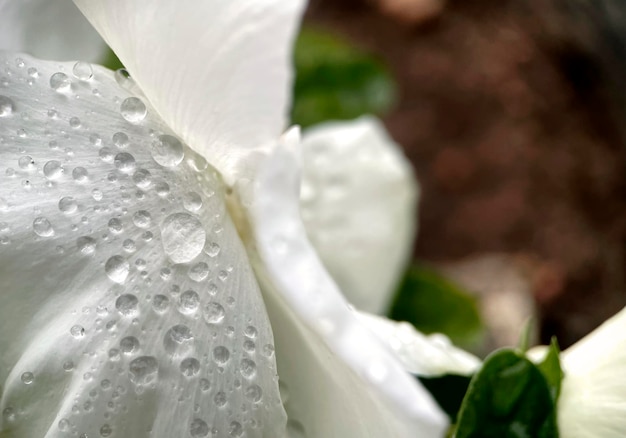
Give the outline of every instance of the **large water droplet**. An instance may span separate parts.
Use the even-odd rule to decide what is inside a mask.
[[[25,384],[29,385],[30,384],[34,381],[34,374],[31,372],[24,372],[21,376],[21,381]]]
[[[69,90],[71,86],[71,81],[66,74],[61,72],[57,72],[52,75],[50,79],[50,85],[55,91],[64,92]]]
[[[93,70],[92,66],[88,63],[79,61],[74,64],[72,72],[76,78],[85,81],[91,79],[93,76]]]
[[[37,217],[33,222],[33,229],[35,233],[39,236],[44,237],[49,237],[54,234],[54,230],[51,224],[46,217]]]
[[[139,123],[145,118],[147,113],[147,109],[145,105],[142,100],[136,97],[131,97],[124,99],[120,107],[120,112],[124,119],[132,123]]]
[[[123,283],[126,279],[129,273],[130,267],[128,261],[121,256],[116,255],[109,258],[105,264],[105,271],[108,277],[113,281],[117,283]]]
[[[117,169],[123,172],[128,173],[133,172],[136,166],[135,162],[135,158],[130,154],[126,152],[121,152],[116,155],[114,159],[114,163]]]
[[[219,324],[224,320],[225,316],[225,311],[224,307],[220,304],[216,302],[210,302],[204,306],[203,313],[205,321],[210,324]]]
[[[250,379],[256,374],[256,363],[249,359],[245,358],[241,360],[240,367],[240,371],[243,377]]]
[[[131,382],[137,385],[146,385],[156,380],[158,372],[158,363],[155,357],[149,356],[143,356],[137,358],[130,362],[129,367],[129,375]]]
[[[193,344],[193,336],[190,329],[186,325],[181,324],[171,327],[166,333],[163,340],[163,344],[166,351],[171,354],[182,353],[192,348]]]
[[[14,103],[11,99],[6,96],[0,95],[0,117],[4,117],[8,116],[12,114],[14,110]]]
[[[169,216],[164,220],[161,227],[162,241],[165,252],[174,263],[188,263],[197,257],[201,252],[204,246],[206,239],[206,233],[199,220],[187,213],[177,213]]]
[[[184,157],[184,149],[182,143],[176,138],[170,135],[161,135],[153,142],[151,151],[153,159],[162,166],[167,167],[174,167],[181,163]]]

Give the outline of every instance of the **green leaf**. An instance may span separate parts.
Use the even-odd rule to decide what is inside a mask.
[[[551,394],[550,386],[541,370],[521,353],[510,349],[504,349],[493,353],[487,358],[481,370],[473,377],[459,414],[459,420],[454,434],[454,438],[500,438],[517,437],[540,438],[554,438],[559,436],[556,419],[556,403]]]
[[[391,307],[389,315],[392,319],[411,322],[419,330],[424,333],[442,333],[447,335],[456,345],[469,346],[475,343],[482,333],[482,325],[476,299],[448,280],[431,270],[418,266],[414,266],[407,272]]]
[[[292,109],[292,122],[305,127],[328,120],[341,120],[352,119],[365,114],[381,115],[388,111],[395,98],[395,86],[390,74],[378,60],[335,36],[308,28],[301,32],[296,43],[294,60],[296,71],[294,90],[294,101]]]
[[[121,62],[115,54],[111,49],[109,49],[102,63],[102,65],[110,69],[115,71],[116,70],[124,67]]]
[[[527,319],[522,330],[518,344],[518,348],[522,353],[526,353],[529,347],[534,327],[534,321],[532,317]]]
[[[431,394],[441,408],[449,417],[452,423],[456,422],[457,416],[468,388],[471,380],[471,376],[453,375],[444,375],[437,377],[429,377],[415,376]]]
[[[556,403],[560,394],[561,383],[564,376],[560,363],[559,355],[560,351],[556,338],[552,338],[551,344],[548,350],[548,353],[543,361],[537,365],[538,369],[542,372],[548,384],[553,401],[556,405]]]

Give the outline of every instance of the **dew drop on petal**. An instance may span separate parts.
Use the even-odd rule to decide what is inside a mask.
[[[166,312],[169,306],[169,299],[166,295],[158,294],[154,296],[152,300],[152,304],[154,311],[158,313],[162,313]]]
[[[136,97],[131,97],[124,99],[120,107],[120,112],[124,119],[132,123],[139,123],[145,118],[147,113],[147,109],[145,105],[142,100]]]
[[[154,160],[163,167],[174,167],[181,163],[184,157],[184,149],[182,144],[176,137],[169,135],[161,135],[152,143],[151,153]]]
[[[190,430],[190,436],[193,438],[201,438],[209,436],[209,428],[208,424],[204,421],[200,419],[195,419],[191,421]]]
[[[25,384],[29,385],[29,384],[33,383],[34,379],[34,374],[31,372],[24,372],[21,376],[21,381]]]
[[[77,79],[86,81],[93,77],[93,68],[89,63],[80,61],[75,63],[72,70],[73,74]]]
[[[201,209],[203,204],[202,199],[198,193],[194,192],[188,192],[183,198],[183,204],[185,209],[192,212],[195,212]]]
[[[174,263],[188,263],[197,257],[201,252],[204,246],[206,238],[206,233],[199,220],[187,213],[176,213],[167,217],[163,222],[161,226],[162,241],[165,252]]]
[[[114,163],[117,169],[122,172],[129,173],[134,171],[136,166],[135,159],[132,155],[126,152],[122,152],[115,155],[114,159]]]
[[[205,321],[210,324],[219,324],[224,320],[225,316],[225,311],[224,307],[220,304],[216,302],[210,302],[204,306],[203,313]]]
[[[230,352],[226,347],[222,346],[218,346],[214,348],[213,353],[213,358],[215,362],[219,365],[224,365],[229,361],[230,357]]]
[[[132,294],[123,294],[116,299],[115,306],[119,313],[125,316],[133,316],[137,314],[138,308],[138,300],[136,296]]]
[[[209,276],[209,266],[204,262],[199,262],[190,268],[188,275],[190,279],[197,282],[200,282]]]
[[[158,369],[158,363],[155,357],[149,356],[140,356],[129,363],[129,375],[131,382],[137,385],[143,385],[148,384],[156,380]]]
[[[113,432],[113,430],[110,425],[106,424],[104,424],[100,429],[100,435],[103,437],[110,437]]]
[[[82,236],[77,239],[76,243],[77,245],[77,249],[82,253],[87,255],[95,253],[96,244],[96,240],[88,236]]]
[[[33,222],[33,230],[38,236],[43,237],[49,237],[54,235],[54,230],[51,224],[46,217],[37,217]]]
[[[117,283],[123,283],[126,279],[129,273],[130,267],[128,261],[121,256],[116,255],[109,258],[105,264],[105,271],[108,277],[113,281]]]
[[[13,112],[15,107],[14,103],[10,98],[6,96],[0,95],[0,117],[5,117],[10,116]]]
[[[232,421],[230,424],[229,429],[229,436],[234,437],[242,437],[244,432],[243,427],[240,423],[236,421]]]
[[[198,374],[200,370],[200,362],[195,358],[187,358],[180,362],[180,370],[183,375],[187,377],[192,377]]]
[[[142,228],[146,228],[150,226],[151,222],[151,216],[149,212],[145,210],[141,210],[136,212],[133,216],[133,222],[137,227]]]
[[[164,348],[168,353],[173,354],[189,349],[192,345],[193,341],[193,336],[190,329],[186,325],[180,324],[174,326],[167,331],[164,337],[163,342]]]
[[[57,72],[52,75],[50,79],[50,86],[56,91],[63,92],[69,90],[71,86],[71,81],[66,74],[61,72]]]
[[[245,358],[241,360],[240,367],[240,371],[243,377],[250,379],[256,374],[256,363],[249,359]]]
[[[63,168],[62,163],[56,160],[50,160],[44,164],[43,171],[44,175],[49,179],[55,179],[61,176],[64,172]]]
[[[120,351],[125,354],[132,354],[139,350],[140,344],[137,338],[133,336],[128,336],[123,338],[120,342]]]
[[[179,311],[184,314],[190,314],[194,313],[198,309],[200,300],[199,295],[195,291],[191,290],[187,290],[181,294],[179,301]]]
[[[88,171],[83,167],[77,167],[73,169],[72,173],[72,177],[75,181],[80,182],[85,182],[87,179],[88,175]]]
[[[59,200],[58,207],[60,211],[66,214],[71,214],[77,211],[78,206],[77,202],[74,198],[70,196],[65,196],[67,197],[64,197]]]
[[[262,397],[262,391],[261,387],[255,384],[254,384],[245,389],[245,396],[250,402],[254,403],[258,403],[261,401]]]
[[[75,325],[70,328],[70,332],[71,336],[77,339],[82,339],[85,335],[85,328],[79,325]]]
[[[223,391],[220,391],[215,394],[214,399],[213,399],[216,406],[222,408],[220,407],[224,407],[228,403],[228,399],[226,395]]]
[[[24,155],[18,159],[18,165],[21,169],[28,170],[33,170],[35,167],[35,163],[34,159],[30,156],[28,155]]]

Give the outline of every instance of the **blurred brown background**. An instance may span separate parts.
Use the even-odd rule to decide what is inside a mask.
[[[611,0],[588,2],[581,0],[463,0],[444,2],[440,0],[311,0],[306,21],[333,31],[379,57],[389,66],[399,86],[398,104],[385,121],[393,137],[403,145],[418,174],[422,187],[419,236],[415,256],[439,265],[467,284],[501,284],[506,274],[524,283],[523,289],[537,304],[543,343],[556,333],[563,348],[574,342],[626,304],[625,254],[626,246],[625,121],[626,69],[626,7]]]

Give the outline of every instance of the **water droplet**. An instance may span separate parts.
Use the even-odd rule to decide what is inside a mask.
[[[72,70],[73,74],[77,79],[86,81],[93,77],[93,68],[89,63],[80,61],[75,63]]]
[[[70,332],[71,336],[77,339],[83,338],[85,335],[85,328],[79,325],[75,325],[70,328]]]
[[[247,326],[244,330],[244,335],[251,338],[256,338],[256,337],[258,333],[257,329],[253,326]]]
[[[34,381],[34,374],[31,372],[24,372],[21,376],[21,381],[25,384],[29,385],[30,384]]]
[[[192,438],[201,438],[209,436],[209,427],[206,422],[200,419],[195,419],[191,421],[190,430],[190,434]]]
[[[57,72],[52,75],[50,79],[50,86],[56,91],[60,92],[64,92],[69,90],[71,86],[71,81],[67,75],[61,72]]]
[[[82,236],[77,239],[77,247],[80,252],[87,255],[89,254],[93,254],[96,248],[96,240],[88,236]]]
[[[111,232],[115,234],[120,234],[123,230],[123,226],[122,221],[118,218],[113,218],[108,221],[108,227]]]
[[[230,422],[229,431],[229,435],[232,437],[239,437],[243,436],[244,431],[242,426],[239,422],[235,421]]]
[[[71,128],[76,129],[80,128],[82,124],[80,119],[77,117],[73,117],[69,119],[69,124]]]
[[[131,97],[124,99],[120,107],[120,112],[124,119],[132,123],[139,123],[145,118],[147,113],[147,109],[145,105],[142,100],[136,97]]]
[[[261,401],[262,397],[262,390],[258,385],[254,384],[245,389],[245,397],[250,401],[254,403],[258,403]]]
[[[87,181],[88,174],[87,170],[83,167],[77,167],[73,169],[72,174],[73,179],[78,182],[83,182]]]
[[[37,217],[33,222],[33,229],[36,234],[41,237],[49,237],[54,235],[54,230],[50,222],[44,217]]]
[[[167,217],[163,222],[161,227],[162,241],[165,252],[174,263],[188,263],[197,257],[201,252],[206,240],[206,233],[199,220],[187,213],[176,213]]]
[[[224,307],[220,304],[216,302],[210,302],[204,306],[203,313],[205,321],[210,324],[219,324],[224,320],[225,316],[225,311]]]
[[[273,345],[271,344],[265,344],[262,349],[262,352],[264,356],[268,357],[268,358],[273,356],[275,351],[275,349]]]
[[[225,406],[227,404],[228,400],[226,394],[222,391],[220,391],[215,394],[214,398],[214,402],[216,406],[220,408]]]
[[[57,425],[60,431],[67,431],[70,429],[71,425],[68,419],[63,418],[58,421]]]
[[[192,377],[198,374],[200,370],[200,362],[195,358],[187,358],[180,362],[180,369],[181,373],[187,377]]]
[[[211,386],[210,380],[203,378],[199,380],[199,386],[202,392],[205,392],[209,390]]]
[[[136,316],[138,309],[138,300],[136,296],[132,294],[123,294],[116,299],[115,306],[119,313],[125,316]]]
[[[213,358],[215,362],[219,365],[224,365],[229,361],[230,357],[230,353],[228,349],[226,347],[222,346],[218,346],[214,348],[213,353]]]
[[[103,199],[103,194],[101,190],[97,188],[94,188],[92,191],[92,196],[94,200],[99,201]]]
[[[129,143],[129,139],[128,135],[122,132],[117,132],[112,136],[113,144],[119,148],[125,148],[127,147]]]
[[[134,171],[136,166],[135,159],[132,155],[126,152],[121,152],[116,155],[114,159],[114,163],[117,169],[122,172],[129,173]]]
[[[164,295],[158,294],[153,297],[152,302],[153,309],[158,313],[163,313],[168,310],[169,304],[169,299],[168,297]]]
[[[197,282],[200,282],[209,276],[209,266],[203,262],[199,262],[190,268],[188,275],[190,279]]]
[[[151,216],[149,212],[145,210],[141,210],[136,212],[133,216],[133,222],[137,227],[142,228],[146,228],[150,226],[151,222]]]
[[[192,314],[198,309],[200,300],[199,295],[195,291],[191,290],[187,290],[180,295],[179,302],[179,311],[184,314]]]
[[[155,357],[149,356],[143,356],[137,358],[130,362],[129,367],[129,376],[132,383],[139,385],[146,385],[156,380],[158,369],[158,363]]]
[[[184,208],[192,212],[196,212],[201,208],[203,203],[202,199],[198,193],[194,192],[189,192],[184,196],[183,201]]]
[[[21,157],[18,160],[18,165],[21,169],[28,170],[33,170],[35,167],[35,162],[33,158],[30,156],[26,155]]]
[[[134,183],[140,188],[144,189],[148,188],[151,184],[151,175],[149,171],[144,169],[139,169],[134,173],[132,178]]]
[[[243,350],[251,354],[255,352],[256,346],[254,342],[248,339],[245,339],[243,343]]]
[[[153,159],[162,166],[167,167],[174,167],[181,163],[184,157],[184,149],[182,143],[176,138],[170,135],[161,135],[153,142],[151,151]]]
[[[8,97],[6,96],[0,95],[0,117],[6,117],[12,114],[15,106],[13,101]]]
[[[190,329],[185,325],[179,324],[181,325],[175,325],[166,332],[163,342],[165,350],[170,354],[183,353],[188,350],[193,346],[193,336]]]
[[[58,207],[60,211],[66,214],[71,214],[77,211],[78,206],[77,202],[74,198],[70,196],[65,196],[67,197],[64,197],[59,200]]]
[[[245,358],[241,360],[240,367],[240,371],[243,377],[250,379],[256,374],[256,363],[249,359]]]
[[[213,243],[208,244],[206,248],[205,249],[205,253],[211,257],[216,257],[219,253],[221,249],[218,243],[213,242]]]
[[[127,336],[120,341],[120,350],[122,353],[130,355],[138,351],[140,346],[139,340],[133,336]]]
[[[130,267],[128,261],[121,256],[116,255],[109,258],[105,264],[105,271],[108,277],[113,281],[117,283],[123,283],[126,279],[129,273]]]
[[[49,179],[55,179],[59,177],[64,173],[64,169],[61,162],[55,160],[51,160],[46,162],[43,168],[43,172],[45,176]]]

